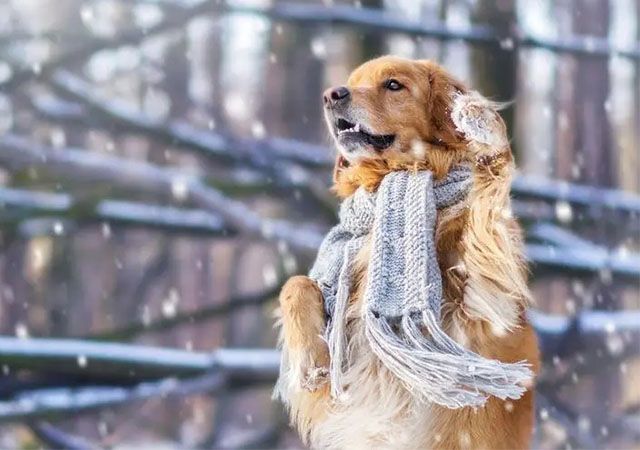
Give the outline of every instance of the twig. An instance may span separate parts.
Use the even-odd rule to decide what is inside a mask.
[[[279,286],[266,292],[253,295],[248,295],[229,299],[223,303],[207,306],[193,311],[181,312],[171,317],[164,317],[146,324],[141,321],[133,322],[113,330],[112,330],[84,337],[87,339],[103,341],[107,340],[112,341],[129,339],[142,332],[146,333],[164,330],[183,324],[194,324],[203,321],[222,316],[231,312],[244,308],[263,304],[273,299],[279,290]]]
[[[48,422],[39,421],[29,425],[29,427],[34,434],[43,444],[49,448],[72,450],[95,450],[100,447],[88,441],[83,438],[73,435],[64,431]]]

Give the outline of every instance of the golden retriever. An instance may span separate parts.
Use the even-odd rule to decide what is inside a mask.
[[[443,277],[444,298],[442,306],[443,328],[459,343],[484,356],[505,362],[528,361],[536,373],[540,364],[536,336],[524,313],[530,299],[519,227],[511,215],[509,193],[513,163],[505,126],[493,103],[472,92],[434,62],[386,56],[365,63],[351,74],[346,86],[328,89],[324,94],[325,119],[339,151],[334,172],[334,191],[342,198],[350,195],[361,186],[374,191],[384,176],[392,170],[430,169],[436,178],[444,176],[455,164],[473,164],[473,186],[464,203],[439,211],[436,235],[438,259]],[[289,409],[291,420],[305,443],[314,448],[343,449],[428,449],[432,448],[517,449],[529,447],[534,419],[532,386],[518,401],[504,401],[492,396],[483,408],[448,409],[416,399],[376,358],[363,335],[362,306],[369,249],[366,245],[358,255],[354,270],[356,283],[349,300],[348,329],[350,364],[344,379],[348,397],[340,400],[331,399],[328,374],[329,354],[324,340],[325,316],[321,292],[313,280],[304,276],[293,277],[284,285],[280,297],[281,344],[287,370],[282,373],[275,391]],[[465,99],[465,113],[487,125],[479,138],[465,133],[455,121],[457,99]]]

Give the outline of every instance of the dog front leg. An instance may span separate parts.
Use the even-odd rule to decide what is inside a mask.
[[[316,391],[328,382],[329,354],[326,343],[322,338],[325,327],[322,293],[316,283],[311,279],[305,276],[296,276],[289,279],[283,287],[279,298],[282,317],[282,343],[286,356],[291,378],[288,382],[297,384],[297,387],[312,392]]]

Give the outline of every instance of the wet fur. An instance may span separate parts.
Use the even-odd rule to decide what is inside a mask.
[[[453,206],[439,213],[436,235],[438,257],[443,276],[444,296],[442,313],[445,330],[458,342],[484,356],[507,362],[529,360],[536,372],[539,364],[536,337],[523,312],[530,301],[519,227],[510,214],[509,189],[513,164],[508,144],[499,148],[468,140],[450,119],[453,96],[467,90],[434,63],[386,57],[370,62],[355,71],[349,83],[355,91],[362,84],[369,86],[395,70],[410,80],[428,80],[426,92],[419,91],[415,101],[403,105],[405,120],[400,123],[392,105],[383,103],[370,91],[355,99],[361,107],[369,108],[386,132],[401,130],[401,138],[392,149],[345,167],[338,158],[336,166],[334,190],[339,197],[350,196],[360,185],[373,192],[387,173],[394,170],[432,170],[436,177],[443,177],[454,165],[466,162],[474,165],[474,185],[465,203]],[[289,410],[291,419],[303,440],[314,448],[350,449],[503,448],[528,448],[533,426],[533,394],[530,390],[518,401],[506,402],[492,397],[482,409],[465,408],[454,410],[419,402],[378,361],[371,351],[364,335],[362,316],[364,288],[370,247],[366,244],[357,257],[354,277],[356,284],[350,298],[348,330],[349,340],[348,360],[350,367],[345,376],[348,397],[335,402],[330,396],[326,371],[329,355],[322,336],[325,324],[320,291],[312,280],[303,276],[292,277],[285,285],[280,296],[281,340],[284,371],[275,390]],[[504,124],[496,113],[495,133],[505,133]],[[411,140],[420,139],[420,151],[416,152]],[[480,101],[479,107],[493,108],[491,104]]]

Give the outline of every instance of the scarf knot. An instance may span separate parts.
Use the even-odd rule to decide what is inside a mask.
[[[526,389],[522,384],[530,379],[532,373],[525,362],[510,364],[484,358],[464,348],[450,338],[440,327],[440,311],[442,300],[442,279],[436,256],[435,231],[438,210],[455,204],[465,199],[472,184],[471,170],[465,166],[453,169],[443,180],[434,181],[429,171],[412,172],[406,171],[391,172],[384,178],[377,192],[370,193],[361,188],[342,202],[339,214],[340,222],[331,229],[321,244],[317,258],[309,274],[321,287],[328,318],[326,337],[331,357],[330,376],[333,397],[341,399],[349,387],[342,384],[343,373],[350,367],[346,321],[348,302],[352,287],[352,263],[368,237],[371,241],[371,254],[367,269],[367,282],[364,297],[365,308],[364,317],[367,341],[382,364],[401,380],[405,387],[422,399],[452,408],[483,405],[490,394],[504,398],[519,398]]]

